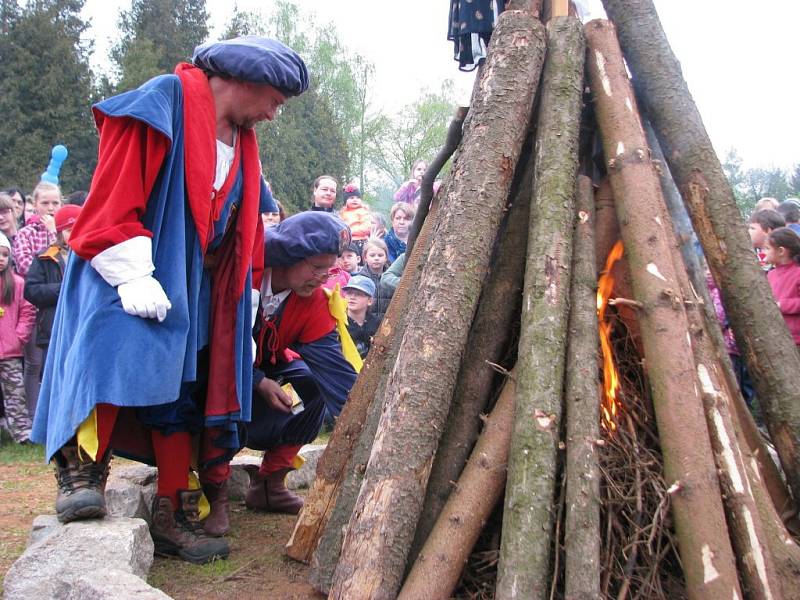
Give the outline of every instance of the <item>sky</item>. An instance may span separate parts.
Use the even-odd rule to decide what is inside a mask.
[[[800,96],[800,79],[793,73],[797,58],[797,28],[800,21],[800,2],[789,0],[762,0],[756,4],[739,0],[654,0],[670,44],[682,65],[683,72],[717,152],[723,159],[728,149],[735,148],[747,167],[778,167],[787,169],[800,161],[800,120],[796,103]],[[444,79],[454,80],[457,104],[467,104],[475,73],[462,73],[453,59],[453,44],[446,40],[448,0],[405,0],[396,3],[377,0],[294,0],[303,12],[315,13],[317,24],[335,23],[343,43],[375,64],[375,77],[367,94],[373,106],[391,114],[414,101],[425,89],[438,91]],[[129,7],[131,0],[87,0],[83,15],[93,22],[89,35],[95,38],[95,63],[101,66],[115,37],[118,11]],[[208,0],[212,37],[221,33],[234,4],[229,0]],[[236,0],[240,10],[269,12],[272,3],[261,0]],[[590,18],[604,18],[600,0],[587,0]]]

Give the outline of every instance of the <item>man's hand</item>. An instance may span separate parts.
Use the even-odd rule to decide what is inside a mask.
[[[127,314],[144,318],[156,319],[160,322],[164,321],[171,306],[170,302],[159,282],[153,276],[148,275],[119,285],[117,289],[124,310]]]
[[[281,389],[280,385],[275,381],[265,377],[257,384],[256,389],[259,395],[263,397],[270,408],[289,414],[291,411],[292,401],[290,397],[285,391]]]

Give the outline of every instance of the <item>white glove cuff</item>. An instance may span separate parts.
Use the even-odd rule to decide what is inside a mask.
[[[101,275],[106,282],[115,287],[121,284],[152,274],[155,269],[152,260],[152,242],[150,238],[143,236],[137,236],[108,248],[94,257],[90,262],[91,266]]]
[[[257,312],[259,306],[260,298],[260,294],[259,290],[251,289],[251,330],[254,328]]]

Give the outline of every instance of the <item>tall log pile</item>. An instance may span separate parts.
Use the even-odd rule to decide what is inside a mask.
[[[728,183],[719,178],[696,110],[684,110],[691,101],[650,0],[603,0],[612,19],[625,29],[621,50],[613,21],[580,22],[575,16],[550,16],[545,29],[539,19],[540,3],[515,1],[500,16],[466,116],[453,123],[463,134],[451,167],[423,223],[395,298],[318,469],[318,477],[286,550],[291,557],[311,563],[311,584],[335,599],[524,598],[746,598],[800,598],[800,549],[790,531],[796,522],[798,406],[776,396],[789,377],[783,370],[786,332],[772,322],[780,344],[748,330],[752,297],[768,298],[767,281],[750,276],[752,257],[741,251],[745,224],[708,199],[729,197]],[[771,441],[762,439],[739,393],[703,283],[704,260],[684,251],[695,229],[755,375],[759,395],[764,394]],[[578,138],[588,130],[601,144],[607,180],[594,182],[580,172],[594,161]],[[649,138],[637,105],[644,101],[653,128]],[[780,466],[771,461],[767,445],[776,447]],[[541,14],[560,14],[549,2]]]

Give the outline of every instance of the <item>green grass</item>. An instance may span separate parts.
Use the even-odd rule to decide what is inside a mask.
[[[24,463],[35,463],[42,466],[42,468],[46,468],[44,460],[44,447],[39,445],[31,444],[20,445],[4,437],[0,443],[0,464],[6,465]]]

